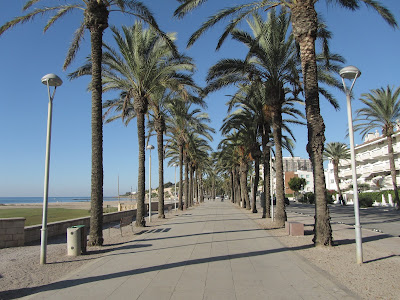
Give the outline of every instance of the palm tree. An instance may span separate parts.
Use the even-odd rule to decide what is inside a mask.
[[[123,35],[115,26],[111,28],[116,43],[119,49],[119,53],[109,45],[103,44],[106,51],[103,56],[103,92],[114,90],[120,91],[120,98],[105,104],[110,109],[115,108],[122,120],[127,116],[129,121],[136,115],[139,150],[138,187],[136,226],[145,226],[145,207],[144,203],[145,191],[145,115],[148,111],[149,106],[160,88],[168,88],[174,90],[178,90],[187,85],[193,84],[191,78],[178,72],[182,69],[194,69],[188,57],[174,56],[168,44],[151,28],[144,29],[141,22],[136,22],[132,27],[122,26]],[[69,76],[73,78],[88,74],[93,65],[90,61]]]
[[[239,168],[237,153],[235,150],[235,144],[233,143],[232,134],[228,134],[220,143],[218,146],[218,152],[215,152],[216,160],[215,164],[216,166],[215,170],[219,172],[226,172],[230,174],[230,184],[231,192],[230,190],[231,200],[232,203],[240,204],[241,200],[239,189],[240,189],[240,185],[238,181],[238,166]]]
[[[196,86],[190,78],[186,78],[186,85],[182,82],[181,86],[175,88],[179,91],[172,91],[162,87],[150,98],[149,109],[150,107],[149,114],[151,118],[149,122],[149,126],[150,130],[155,129],[157,136],[158,153],[159,171],[159,187],[164,187],[164,135],[166,131],[166,126],[167,110],[166,106],[170,103],[177,93],[182,92],[185,96],[186,92],[185,89],[191,89],[200,92],[200,88]],[[164,211],[164,192],[163,188],[159,188],[158,198],[158,218],[165,218]],[[191,96],[191,101],[195,101],[197,103],[202,104],[201,100]],[[182,70],[185,66],[182,62],[182,65],[177,67],[177,69],[181,66]],[[189,67],[189,59],[187,63]]]
[[[335,181],[336,183],[338,193],[341,198],[342,196],[342,192],[340,188],[339,182],[339,178],[338,173],[339,163],[341,159],[348,159],[350,158],[350,154],[349,149],[346,144],[338,142],[330,142],[332,143],[327,143],[327,144],[324,151],[324,155],[325,159],[328,159],[332,161]]]
[[[92,166],[91,189],[91,212],[89,245],[103,245],[103,239],[102,233],[103,221],[103,149],[102,110],[102,72],[101,68],[102,54],[102,38],[104,30],[108,27],[108,19],[110,11],[118,11],[138,18],[149,24],[168,44],[175,51],[177,50],[171,42],[168,36],[161,32],[153,16],[147,8],[142,2],[133,0],[90,0],[72,1],[68,0],[65,4],[54,6],[44,6],[36,8],[25,15],[17,17],[3,25],[0,29],[0,35],[9,29],[19,24],[25,23],[32,20],[39,15],[52,14],[45,26],[44,33],[57,21],[73,10],[83,12],[83,20],[78,28],[75,32],[71,45],[67,52],[63,67],[64,71],[73,60],[79,48],[80,43],[84,35],[85,29],[89,29],[91,41],[91,57],[93,64],[91,75],[92,79]],[[38,2],[46,2],[39,0],[28,0],[23,7],[23,11],[28,11],[34,7]]]
[[[192,45],[205,31],[219,22],[226,19],[230,20],[218,42],[217,49],[221,47],[222,43],[238,24],[248,16],[257,11],[265,11],[281,5],[290,11],[292,28],[295,39],[299,46],[306,106],[306,112],[308,132],[308,141],[307,150],[313,165],[316,204],[314,245],[332,245],[332,233],[329,214],[325,196],[325,181],[323,163],[323,154],[325,139],[325,126],[320,111],[318,88],[317,56],[315,50],[315,43],[318,32],[318,17],[315,7],[318,0],[274,0],[270,1],[258,0],[250,3],[241,4],[228,8],[223,9],[211,17],[189,38],[188,46]],[[397,27],[396,20],[390,12],[377,1],[365,0],[326,0],[327,3],[336,3],[345,8],[352,10],[358,10],[361,2],[375,10],[393,27]],[[175,16],[182,17],[208,0],[176,0],[181,3],[175,12]],[[329,49],[325,47],[326,52]]]
[[[190,182],[189,186],[190,186],[191,195],[189,197],[190,201],[189,202],[190,205],[193,205],[193,199],[196,198],[196,201],[199,202],[198,191],[199,190],[198,185],[199,172],[201,172],[201,168],[207,160],[212,149],[208,143],[209,142],[195,131],[188,133],[188,148],[187,154],[190,159],[190,165],[191,165],[189,169],[191,174]],[[196,172],[196,176],[194,175]]]
[[[359,130],[364,137],[367,133],[376,128],[380,128],[388,143],[388,151],[390,170],[395,197],[395,202],[400,210],[400,202],[397,188],[396,171],[394,156],[392,136],[394,133],[394,129],[397,124],[397,121],[400,117],[400,87],[399,87],[393,91],[389,86],[383,88],[372,90],[368,93],[362,94],[360,100],[366,106],[355,111],[357,116],[355,120],[356,125],[354,126],[355,130]]]
[[[232,34],[233,39],[242,42],[249,48],[248,59],[244,60],[232,59],[222,60],[210,69],[207,79],[209,84],[205,91],[216,90],[229,84],[236,83],[255,82],[252,86],[256,91],[249,91],[250,97],[263,93],[262,97],[264,101],[261,107],[264,115],[260,121],[267,120],[272,126],[276,152],[277,190],[277,199],[276,222],[278,226],[283,226],[286,220],[286,216],[284,204],[283,167],[282,158],[282,108],[285,102],[287,108],[291,105],[286,98],[289,89],[284,87],[289,84],[296,87],[299,81],[297,69],[298,63],[292,36],[287,37],[289,22],[283,11],[278,17],[273,9],[269,14],[266,23],[258,15],[254,15],[253,20],[248,22],[252,30],[254,37],[244,31],[234,30]],[[258,161],[261,151],[253,151],[254,157]],[[297,110],[291,108],[291,115],[302,114]]]
[[[166,107],[170,117],[166,119],[167,135],[169,138],[169,142],[166,157],[169,157],[178,155],[179,167],[179,181],[180,181],[178,197],[179,205],[179,209],[183,211],[183,164],[188,162],[187,152],[188,142],[188,134],[193,131],[204,136],[210,140],[212,139],[210,132],[214,132],[214,129],[210,128],[206,123],[210,122],[208,115],[199,109],[191,109],[191,101],[183,101],[180,97],[175,97]],[[188,167],[186,167],[186,179],[185,186],[188,187]],[[188,189],[185,196],[185,203],[188,204]]]
[[[260,152],[259,148],[257,124],[253,122],[252,113],[241,108],[228,115],[225,119],[221,129],[222,134],[226,135],[233,130],[236,132],[234,134],[236,146],[238,147],[239,155],[240,175],[241,195],[244,200],[243,204],[245,208],[249,210],[253,208],[253,212],[256,212],[255,199],[252,197],[253,207],[251,207],[247,191],[247,176],[249,168],[249,163],[253,160],[254,154]],[[255,159],[256,164],[259,159]],[[255,177],[259,177],[257,173]]]

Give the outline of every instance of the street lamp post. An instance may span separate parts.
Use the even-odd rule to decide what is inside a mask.
[[[44,185],[43,210],[42,220],[41,239],[40,264],[46,264],[47,237],[47,219],[48,197],[49,169],[50,161],[50,152],[51,136],[52,114],[52,104],[57,86],[59,86],[62,84],[62,80],[58,76],[54,74],[48,74],[41,78],[41,82],[47,86],[49,99],[48,108],[47,130],[46,145],[45,170]],[[54,86],[54,90],[52,96],[50,90],[50,86]]]
[[[361,227],[360,222],[359,211],[358,188],[357,184],[356,163],[355,155],[354,136],[352,115],[351,100],[351,94],[352,90],[357,78],[361,75],[361,71],[357,68],[353,66],[348,66],[340,70],[340,75],[342,79],[343,84],[346,95],[347,102],[348,124],[351,155],[351,159],[352,173],[354,206],[355,224],[356,253],[357,263],[362,264],[363,263],[362,242]],[[353,80],[350,89],[347,89],[345,82],[345,79]]]
[[[175,185],[174,198],[175,212],[177,209],[177,200],[176,185],[176,169],[177,165],[176,162],[173,166],[175,167]]]
[[[274,142],[273,140],[269,140],[271,141],[267,142],[266,146],[269,147],[270,155],[270,188],[271,214],[272,222],[274,222],[274,211],[273,194],[273,187],[272,170],[272,147],[274,146]]]
[[[148,145],[147,148],[149,151],[149,222],[151,222],[151,150],[154,149],[154,146],[150,145]],[[161,186],[160,188],[162,188]]]

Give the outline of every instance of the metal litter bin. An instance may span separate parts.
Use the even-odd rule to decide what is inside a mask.
[[[67,228],[67,240],[68,256],[78,256],[86,253],[87,237],[85,227],[84,225],[76,225],[78,226],[74,226]]]

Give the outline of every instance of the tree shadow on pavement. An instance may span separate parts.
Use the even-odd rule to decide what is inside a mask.
[[[389,238],[393,238],[393,236],[392,235],[384,234],[380,234],[380,235],[365,237],[361,238],[363,243],[368,242],[380,240]],[[336,246],[343,245],[354,244],[355,243],[355,239],[344,239],[340,240],[335,240],[334,245]]]
[[[197,265],[207,263],[230,260],[242,258],[259,256],[282,252],[306,249],[314,246],[312,245],[306,245],[302,246],[289,248],[285,247],[266,250],[256,251],[227,255],[216,256],[207,258],[192,259],[148,267],[141,268],[125,271],[102,275],[86,277],[87,278],[82,277],[75,279],[69,279],[44,285],[43,286],[28,288],[24,288],[2,292],[0,292],[0,299],[14,299],[29,295],[35,294],[44,291],[53,291],[95,282],[125,277],[157,271],[176,268],[184,266]]]
[[[365,264],[379,261],[387,259],[394,257],[399,257],[399,255],[393,255],[395,254],[383,257],[370,260],[362,262]]]

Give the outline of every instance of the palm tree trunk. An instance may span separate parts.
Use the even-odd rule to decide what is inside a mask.
[[[270,190],[270,147],[267,146],[268,138],[268,136],[264,128],[264,132],[262,135],[262,141],[263,163],[263,170],[264,168],[263,177],[263,191],[261,199],[261,205],[263,210],[262,214],[262,218],[269,218],[271,217],[270,212],[270,201],[271,197]]]
[[[189,164],[188,160],[187,155],[184,154],[185,168],[185,196],[184,194],[185,201],[185,209],[188,209],[189,203]]]
[[[183,210],[183,146],[181,143],[179,146],[179,181],[180,179],[179,185],[179,189],[178,202],[179,210]]]
[[[249,201],[248,193],[247,188],[247,178],[248,166],[245,162],[241,161],[240,164],[240,182],[241,192],[241,196],[243,203],[243,208],[245,208],[249,210],[251,209]]]
[[[195,170],[195,180],[194,184],[195,188],[195,193],[196,203],[199,204],[199,182],[198,178],[199,174],[197,167]]]
[[[253,200],[252,207],[252,211],[253,213],[257,213],[258,212],[256,206],[256,197],[258,188],[259,176],[259,163],[260,159],[258,155],[255,158],[255,176],[253,184],[253,189],[252,202]]]
[[[397,203],[397,208],[400,209],[400,203],[399,196],[397,188],[396,169],[395,164],[393,146],[392,141],[392,137],[390,134],[388,137],[387,135],[388,148],[388,152],[390,169],[392,181],[393,188],[395,196],[395,203]]]
[[[236,199],[235,194],[235,178],[234,167],[232,167],[230,174],[231,191],[231,202],[234,203],[235,203]]]
[[[145,198],[145,113],[147,110],[147,100],[142,97],[138,97],[134,99],[134,107],[136,112],[137,118],[138,149],[139,154],[138,179],[137,207],[136,222],[136,226],[140,227],[144,227],[146,225],[145,218],[146,213]]]
[[[102,107],[102,76],[101,72],[102,52],[102,38],[103,32],[108,26],[108,11],[106,7],[97,3],[89,3],[88,7],[85,11],[85,26],[90,30],[91,44],[92,74],[92,138],[92,163],[91,186],[91,208],[90,229],[89,244],[93,246],[98,245],[102,245],[104,240],[103,237],[103,140]]]
[[[339,196],[342,196],[342,193],[340,188],[339,179],[338,172],[339,174],[338,162],[332,160],[333,165],[334,177],[336,184],[337,189]]]
[[[242,197],[241,192],[240,175],[240,166],[236,166],[235,169],[235,192],[238,206],[239,204],[239,207],[241,203],[244,203],[244,198],[243,200]],[[243,204],[243,205],[244,206],[246,204]]]
[[[155,121],[161,124],[156,124],[157,140],[158,159],[159,165],[159,175],[158,208],[158,218],[165,218],[164,211],[164,168],[163,161],[164,163],[163,134],[164,130],[163,129],[163,120],[158,119]]]
[[[194,169],[191,163],[189,163],[189,177],[190,175],[189,184],[189,196],[188,207],[193,205],[193,201],[194,187],[194,183],[193,185],[194,179]]]
[[[325,179],[323,165],[323,155],[325,139],[324,131],[325,127],[320,111],[318,91],[317,69],[316,65],[315,42],[317,31],[317,14],[314,6],[315,0],[300,0],[291,7],[291,16],[293,32],[294,36],[300,47],[300,53],[304,85],[308,134],[307,152],[308,152],[313,166],[315,201],[315,217],[314,236],[313,240],[315,245],[319,245],[332,246],[332,232],[328,207],[325,195]]]
[[[264,164],[264,181],[265,201],[265,217],[267,218],[271,218],[271,169],[270,160],[271,156],[270,147],[267,147],[268,151],[266,153]],[[264,216],[264,211],[263,214]]]
[[[273,115],[273,134],[275,145],[275,158],[276,180],[276,203],[275,222],[278,227],[283,227],[287,218],[285,209],[284,198],[285,196],[284,191],[283,168],[282,143],[282,131],[281,133],[282,119],[281,110],[279,109],[280,105],[276,110]]]
[[[215,175],[212,176],[212,182],[211,193],[211,197],[214,201],[216,196],[215,191]]]
[[[203,178],[202,171],[199,171],[199,199],[200,203],[203,203],[204,201],[204,195]]]

